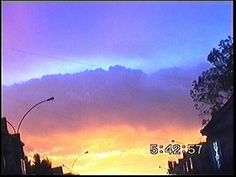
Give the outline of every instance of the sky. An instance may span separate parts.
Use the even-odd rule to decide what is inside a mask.
[[[194,108],[189,93],[192,81],[198,77],[204,70],[210,67],[207,61],[207,56],[212,49],[217,47],[219,42],[233,33],[232,16],[232,2],[220,2],[2,2],[2,98],[2,115],[16,126],[24,113],[34,104],[44,99],[54,96],[56,100],[41,104],[28,115],[21,128],[21,137],[25,145],[25,153],[30,157],[37,152],[49,158],[54,166],[63,164],[70,168],[76,158],[81,155],[72,171],[82,174],[166,174],[167,160],[177,157],[165,154],[151,155],[149,151],[149,145],[157,143],[167,145],[174,139],[184,144],[196,143],[204,139],[200,134],[201,125],[197,112]],[[88,154],[80,155],[88,149]],[[68,172],[68,168],[63,167],[64,172]]]
[[[166,67],[181,66],[187,66],[206,61],[206,56],[213,47],[217,46],[219,41],[225,38],[233,33],[232,20],[232,2],[122,2],[4,2],[2,6],[3,41],[3,85],[9,85],[16,82],[24,81],[34,78],[38,78],[46,74],[69,73],[98,68],[108,69],[112,65],[120,64],[132,68],[141,69],[147,73],[151,73]]]

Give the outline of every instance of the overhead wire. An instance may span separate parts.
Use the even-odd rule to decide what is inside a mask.
[[[53,59],[55,61],[60,61],[64,62],[68,61],[68,60],[64,58],[64,60],[62,57],[58,57],[44,54],[37,53],[35,52],[31,52],[20,49],[9,47],[5,47],[6,49],[21,53],[27,54],[30,55],[40,56],[41,57]],[[95,67],[99,67],[98,65],[85,62],[75,61],[71,60],[68,62],[72,63],[87,65]]]

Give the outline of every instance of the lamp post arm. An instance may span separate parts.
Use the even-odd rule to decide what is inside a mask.
[[[20,123],[18,125],[17,129],[17,133],[19,133],[19,130],[22,123],[27,114],[35,107],[40,104],[49,100],[44,100],[40,102],[31,107],[24,115],[20,121]]]
[[[12,124],[8,121],[6,119],[6,121],[12,128],[15,134],[16,134],[16,130]]]
[[[72,175],[73,173],[73,171],[68,167],[66,165],[62,164],[63,167],[67,168],[70,172]]]
[[[74,161],[72,165],[72,169],[73,171],[73,167],[75,163],[78,159],[79,157],[83,155],[88,153],[88,151],[85,151],[85,152],[79,155]]]
[[[72,170],[73,172],[73,167],[78,158],[82,155],[84,154],[82,154],[78,156],[74,161],[72,165]]]

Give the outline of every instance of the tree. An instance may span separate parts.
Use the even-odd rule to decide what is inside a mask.
[[[51,168],[52,164],[51,166],[51,162],[48,158],[47,156],[46,158],[41,161],[41,163],[43,166]]]
[[[51,174],[52,173],[51,168],[51,163],[47,157],[45,158],[47,159],[43,159],[41,162],[40,167],[40,173],[43,174]]]
[[[36,155],[35,153],[33,157],[34,159],[34,163],[33,161],[34,166],[39,166],[41,162],[41,159],[39,154],[37,152]]]
[[[229,35],[228,38],[220,41],[218,49],[213,48],[207,58],[207,60],[214,66],[208,70],[203,72],[198,78],[198,79],[193,81],[192,87],[190,91],[190,95],[193,100],[195,108],[200,111],[200,116],[210,115],[213,114],[222,107],[227,100],[232,96],[233,92],[233,40]],[[203,119],[203,124],[207,123],[207,121]]]
[[[33,155],[34,162],[33,160],[33,165],[31,166],[30,167],[30,162],[28,162],[28,158],[26,158],[26,159],[28,163],[26,164],[29,164],[28,167],[28,174],[36,174],[45,175],[52,174],[51,164],[52,164],[50,160],[46,157],[45,159],[41,160],[41,158],[39,154],[37,153]]]
[[[24,157],[26,168],[26,174],[30,174],[31,172],[31,162],[28,158],[27,156]]]

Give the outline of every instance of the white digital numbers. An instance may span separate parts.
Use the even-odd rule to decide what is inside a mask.
[[[167,153],[171,155],[171,154],[176,155],[180,155],[182,151],[182,153],[186,153],[186,152],[191,155],[196,154],[200,154],[201,152],[202,145],[200,144],[189,144],[185,145],[175,144],[169,144],[166,146],[155,144],[150,144],[150,154],[154,155],[158,154]]]

